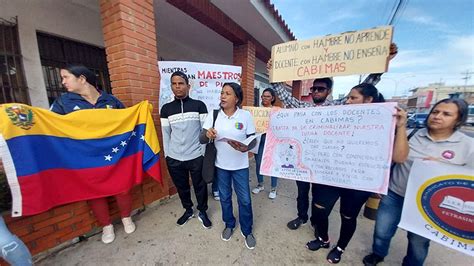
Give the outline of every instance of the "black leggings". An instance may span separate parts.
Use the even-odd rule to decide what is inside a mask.
[[[314,217],[315,218],[316,226],[319,236],[325,241],[329,241],[328,230],[328,218],[337,200],[340,198],[340,206],[341,224],[339,240],[337,244],[341,249],[345,249],[352,237],[356,229],[357,221],[357,217],[363,204],[367,201],[371,193],[369,192],[355,190],[335,187],[318,184],[315,184],[314,203],[316,205]]]

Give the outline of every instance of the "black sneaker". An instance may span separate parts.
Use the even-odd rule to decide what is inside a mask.
[[[189,220],[194,217],[194,213],[191,211],[186,211],[177,221],[177,225],[180,226],[184,226],[188,221]]]
[[[319,237],[314,240],[310,241],[306,244],[306,246],[309,250],[316,251],[320,249],[321,248],[325,248],[325,249],[329,248],[330,244],[330,242],[329,240],[326,242],[322,240],[323,239]]]
[[[295,219],[287,223],[287,227],[291,230],[295,230],[299,228],[301,226],[306,224],[306,221],[303,220],[298,217],[298,218]]]
[[[327,261],[333,264],[336,264],[340,262],[342,254],[343,254],[344,250],[340,248],[337,246],[335,246],[329,253],[327,256]]]
[[[206,212],[201,212],[203,211],[199,212],[198,217],[199,220],[202,224],[204,228],[209,229],[212,227],[212,223],[208,217]]]
[[[384,258],[380,256],[375,254],[376,253],[371,253],[363,258],[363,262],[365,266],[374,266],[378,264],[379,263],[384,261]]]

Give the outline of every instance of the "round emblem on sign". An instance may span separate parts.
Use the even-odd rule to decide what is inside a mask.
[[[465,241],[468,243],[474,243],[474,231],[471,229],[474,228],[474,181],[472,176],[458,175],[448,175],[430,179],[421,186],[417,194],[417,203],[420,212],[427,221],[434,227],[446,235],[451,237],[460,241]]]

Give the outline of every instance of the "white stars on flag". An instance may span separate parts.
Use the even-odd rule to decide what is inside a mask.
[[[114,147],[112,147],[112,154],[118,154],[120,150],[120,146],[123,148],[128,145],[127,140],[127,139],[125,140],[120,141],[120,144]],[[104,156],[104,160],[107,161],[112,161],[113,157],[111,154],[108,154]],[[134,129],[134,131],[132,131],[130,136],[128,138],[128,141],[134,137],[138,136],[137,135],[137,133]],[[144,141],[145,140],[145,136],[143,135],[141,135],[140,140]]]

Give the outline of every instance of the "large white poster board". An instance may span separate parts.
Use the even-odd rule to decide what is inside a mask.
[[[407,190],[405,196],[402,215],[399,227],[429,239],[450,248],[474,257],[474,168],[446,164],[433,161],[426,161],[416,160],[411,169]]]
[[[368,73],[379,73],[386,72],[390,45],[392,40],[393,26],[384,26],[375,28],[357,31],[346,32],[341,34],[330,35],[307,40],[286,42],[272,47],[272,68],[270,72],[270,78],[271,82],[278,82],[294,80],[314,79],[320,77],[328,77]]]
[[[383,103],[379,104],[369,104],[289,109],[274,109],[270,115],[270,119],[260,174],[316,183],[386,194],[387,190],[394,136],[396,103]]]
[[[187,75],[191,86],[190,93],[191,98],[203,101],[207,105],[208,111],[219,108],[220,98],[220,94],[223,84],[227,82],[233,82],[240,83],[241,73],[241,67],[237,66],[213,64],[188,62],[182,61],[159,61],[158,64],[161,78],[160,83],[160,92],[159,107],[160,111],[164,104],[170,102],[174,99],[174,95],[171,89],[171,83],[170,78],[173,72],[180,70]]]

